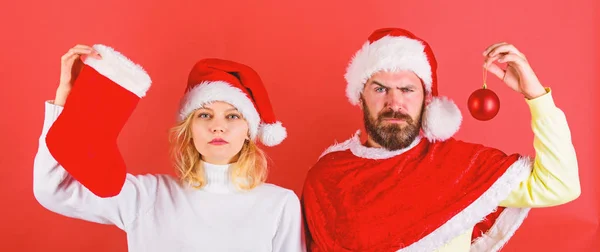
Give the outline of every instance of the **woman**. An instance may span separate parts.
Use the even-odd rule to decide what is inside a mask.
[[[39,203],[51,211],[67,216],[104,224],[114,224],[127,233],[129,251],[305,251],[301,231],[301,212],[298,198],[293,191],[266,183],[267,165],[264,154],[254,142],[258,139],[266,145],[276,145],[286,137],[285,129],[274,118],[266,92],[258,75],[250,67],[234,62],[216,59],[201,60],[194,67],[189,76],[187,89],[181,103],[178,123],[173,129],[172,148],[179,179],[166,175],[128,175],[119,194],[113,197],[99,197],[91,192],[69,174],[54,158],[49,151],[45,139],[47,132],[62,111],[74,81],[73,73],[80,72],[82,58],[99,61],[103,58],[119,56],[116,52],[96,46],[77,45],[62,57],[61,77],[55,100],[46,102],[45,120],[34,165],[34,194]]]

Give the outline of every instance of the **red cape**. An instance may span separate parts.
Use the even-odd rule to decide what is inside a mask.
[[[507,155],[496,149],[451,139],[443,142],[431,143],[425,139],[419,140],[406,149],[393,152],[382,149],[363,147],[357,135],[347,141],[329,148],[309,172],[302,197],[310,250],[315,251],[433,251],[474,227],[472,251],[495,251],[500,249],[521,224],[529,209],[517,209],[498,207],[500,202],[531,173],[531,163],[528,158],[517,155]]]

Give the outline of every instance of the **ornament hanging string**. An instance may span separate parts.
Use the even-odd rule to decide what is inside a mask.
[[[485,65],[483,68],[483,89],[486,89],[487,87],[486,81],[487,77],[487,68]]]

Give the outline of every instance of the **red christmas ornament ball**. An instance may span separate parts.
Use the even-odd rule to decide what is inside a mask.
[[[468,99],[468,108],[472,116],[476,119],[482,121],[486,121],[491,119],[495,117],[499,111],[500,107],[500,101],[497,95],[491,90],[484,87],[473,92]]]

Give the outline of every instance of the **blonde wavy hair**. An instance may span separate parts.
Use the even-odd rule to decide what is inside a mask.
[[[202,162],[201,155],[194,146],[191,128],[192,122],[195,112],[192,112],[186,119],[180,122],[170,130],[171,156],[173,160],[176,171],[180,179],[183,183],[187,183],[193,187],[199,189],[206,185],[207,183]],[[233,163],[230,176],[231,180],[239,189],[246,190],[252,189],[265,182],[267,177],[268,172],[267,159],[265,153],[251,140],[245,142],[240,152],[237,162]]]

